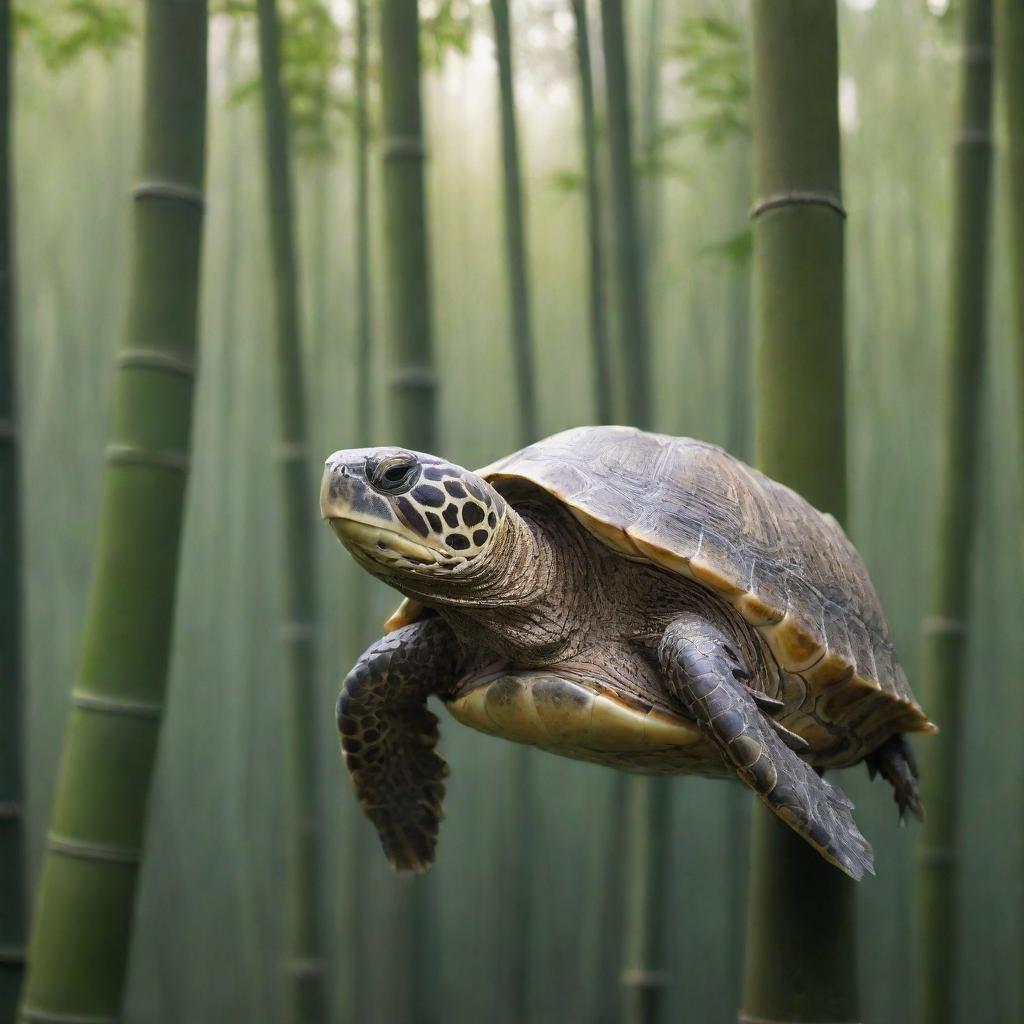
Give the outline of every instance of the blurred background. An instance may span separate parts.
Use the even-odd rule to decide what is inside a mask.
[[[151,800],[125,1010],[128,1022],[270,1022],[282,1019],[283,984],[286,739],[280,613],[281,515],[274,461],[273,318],[255,15],[245,4],[211,12],[208,147],[198,389],[169,697]],[[28,28],[18,35],[13,125],[24,511],[27,865],[35,882],[50,808],[92,566],[116,347],[126,312],[130,190],[137,175],[142,8],[126,3],[80,52],[61,53]],[[841,131],[846,222],[849,533],[868,565],[914,687],[935,525],[957,56],[956,13],[938,0],[846,0],[839,5]],[[749,33],[747,4],[726,0],[662,0],[625,6],[651,330],[654,429],[707,439],[751,458]],[[328,530],[315,525],[316,489],[308,494],[320,594],[317,749],[322,805],[322,915],[333,1021],[402,1021],[408,993],[408,889],[424,888],[441,1021],[507,1021],[514,979],[508,940],[521,905],[508,878],[516,749],[442,719],[442,750],[452,769],[437,865],[425,879],[396,879],[357,807],[337,751],[333,705],[341,679],[398,599],[375,583],[368,586]],[[995,1024],[1024,1019],[1024,921],[1022,492],[1006,218],[1000,214],[1006,171],[997,149],[989,349],[982,408],[964,752],[957,1020]],[[474,467],[520,446],[506,287],[497,67],[488,4],[423,0],[421,5],[427,199],[441,453]],[[339,447],[390,443],[379,165],[371,134],[372,434],[357,437],[362,384],[356,371],[356,206],[353,108],[354,4],[330,0],[310,38],[299,17],[284,25],[285,82],[326,67],[327,116],[295,121],[292,146],[312,465]],[[568,2],[519,0],[510,6],[534,332],[538,435],[597,420],[589,319],[587,229],[574,22]],[[611,771],[532,752],[527,1010],[531,1022],[617,1020],[622,840],[613,829],[616,782]],[[672,787],[670,869],[661,882],[670,975],[664,1020],[730,1021],[740,998],[751,799],[736,786],[681,777]],[[889,792],[858,767],[840,776],[877,855],[877,876],[860,883],[862,1019],[893,1024],[910,1018],[912,825],[900,829]],[[606,181],[599,24],[592,16],[601,170]],[[375,27],[370,33],[371,133],[378,117]],[[75,5],[31,4],[74,30]]]

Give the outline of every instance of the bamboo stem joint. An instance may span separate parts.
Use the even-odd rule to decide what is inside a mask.
[[[49,833],[46,839],[46,849],[54,853],[80,859],[136,866],[140,862],[141,852],[134,848],[82,842]]]
[[[810,205],[820,206],[831,209],[845,219],[847,215],[846,211],[839,197],[832,192],[822,192],[795,190],[770,195],[758,201],[754,206],[749,217],[753,220],[769,210],[783,208],[791,206]]]
[[[202,190],[175,182],[158,180],[146,180],[138,183],[132,192],[133,199],[138,200],[158,199],[184,202],[197,207],[201,210],[205,210],[206,202],[205,196]]]

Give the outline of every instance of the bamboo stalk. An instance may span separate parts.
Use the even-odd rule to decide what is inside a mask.
[[[516,121],[512,50],[508,0],[491,0],[499,79],[500,125],[503,171],[503,194],[513,351],[521,438],[523,445],[538,440],[538,427],[533,366],[534,345],[530,311],[530,298],[518,137]]]
[[[354,112],[356,160],[356,289],[357,345],[356,349],[357,407],[357,434],[361,444],[370,444],[373,421],[373,409],[370,362],[373,336],[369,220],[369,153],[370,131],[368,91],[368,21],[366,0],[356,0],[355,14],[356,18],[355,106]]]
[[[753,108],[755,177],[754,240],[754,317],[757,400],[755,428],[756,462],[764,472],[798,490],[817,507],[843,519],[846,507],[843,316],[843,213],[840,198],[836,5],[805,0],[755,0],[753,7]],[[858,1017],[855,885],[760,805],[754,811],[743,1011],[739,1020],[855,1022]]]
[[[595,411],[597,423],[613,423],[614,413],[609,334],[604,299],[604,232],[600,200],[600,188],[593,78],[592,73],[586,0],[570,0],[575,23],[575,42],[580,88],[581,124],[586,198],[588,250],[588,292],[593,368],[596,400]]]
[[[13,302],[13,258],[10,209],[11,13],[9,0],[0,0],[0,1020],[14,1020],[24,972],[26,935],[22,767],[22,665],[21,630],[22,572],[20,510],[21,494],[16,419],[17,372]]]
[[[437,439],[428,250],[423,168],[425,158],[420,93],[420,51],[416,0],[381,0],[379,10],[380,28],[381,142],[385,246],[385,280],[389,314],[387,329],[391,423],[395,442],[418,451],[435,451]],[[431,1024],[439,1019],[436,958],[430,878],[407,879],[406,921],[402,931],[407,946],[400,959],[406,964],[406,1021]]]
[[[369,20],[366,0],[355,0],[354,130],[355,136],[355,199],[354,219],[356,230],[356,329],[355,364],[356,386],[355,431],[358,445],[373,444],[374,410],[371,359],[373,340],[370,228],[370,172],[369,161],[371,133],[368,84],[369,52]],[[367,950],[370,940],[373,910],[364,882],[366,866],[377,853],[376,843],[369,830],[358,826],[351,830],[351,852],[353,867],[351,875],[352,938],[347,951],[355,982],[349,995],[352,1021],[358,1022],[371,1019],[372,1011],[365,980],[369,975]],[[371,601],[371,577],[360,572],[354,581],[356,605],[354,612],[356,650],[361,651],[372,640]]]
[[[619,333],[618,354],[622,376],[626,386],[626,419],[630,424],[643,428],[649,426],[653,413],[650,392],[649,346],[644,265],[640,234],[633,166],[633,147],[631,134],[630,95],[622,0],[601,0],[601,18],[606,88],[612,207]]]
[[[644,43],[645,53],[643,87],[640,115],[640,151],[646,156],[654,152],[658,144],[658,134],[660,127],[660,81],[664,10],[663,0],[649,0]],[[643,188],[642,233],[644,255],[647,262],[647,274],[649,287],[659,238],[661,202],[661,176],[650,169]]]
[[[653,419],[649,376],[647,298],[634,173],[627,52],[621,0],[601,0],[601,20],[605,73],[618,303],[619,307],[617,352],[626,386],[626,419],[634,425],[649,429]],[[626,933],[624,939],[625,1020],[631,1024],[648,1024],[658,1020],[668,977],[664,970],[664,902],[660,895],[668,853],[670,779],[664,778],[638,778],[630,780],[628,794]]]
[[[318,716],[315,637],[318,601],[315,587],[314,524],[308,496],[314,492],[309,463],[305,384],[303,378],[298,276],[294,245],[293,200],[289,150],[287,102],[280,76],[279,27],[275,0],[257,0],[268,210],[275,304],[275,380],[278,411],[277,454],[282,501],[284,591],[281,630],[287,666],[288,805],[287,842],[286,1019],[296,1024],[310,1024],[327,1019],[322,930],[319,915],[322,886],[319,844],[320,825],[315,723]]]
[[[1011,252],[1012,293],[1015,299],[1015,332],[1018,432],[1019,443],[1024,445],[1024,60],[1024,0],[999,0],[997,8],[997,26],[996,37],[998,48],[996,65],[1002,97],[1005,139],[1006,178],[1008,190],[1007,203]]]
[[[513,359],[519,415],[520,443],[524,446],[538,439],[539,432],[533,368],[534,344],[531,317],[528,266],[524,224],[524,210],[515,101],[512,44],[508,0],[491,0],[499,82],[499,110],[504,216]],[[530,881],[533,874],[531,860],[533,841],[531,795],[533,754],[528,747],[516,745],[511,749],[511,796],[506,823],[508,833],[506,882],[503,886],[508,923],[504,931],[505,957],[509,975],[508,1020],[515,1022],[529,1020],[529,944],[531,925]]]
[[[108,449],[96,560],[79,672],[66,732],[38,893],[21,1021],[88,1018],[98,1024],[119,1018],[150,781],[166,693],[180,537],[189,458],[202,217],[206,103],[207,10],[205,0],[147,0],[144,51],[144,99],[141,180],[134,194],[132,272],[124,340],[118,358],[112,440]]]
[[[970,574],[985,345],[992,118],[992,0],[965,0],[961,8],[961,79],[957,132],[954,145],[954,185],[948,313],[939,478],[936,559],[924,632],[922,672],[929,710],[942,730],[922,751],[923,799],[929,813],[919,833],[915,895],[919,960],[916,973],[916,1016],[924,1024],[938,1024],[954,1020],[957,964],[958,815],[960,761],[969,614]]]

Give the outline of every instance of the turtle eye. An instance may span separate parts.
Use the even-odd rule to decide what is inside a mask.
[[[404,454],[390,457],[367,466],[367,477],[372,487],[379,492],[394,495],[404,493],[410,489],[419,477],[420,467],[417,460],[410,455]]]

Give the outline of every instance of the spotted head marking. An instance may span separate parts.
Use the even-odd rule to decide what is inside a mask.
[[[420,576],[454,571],[485,555],[506,512],[505,502],[492,487],[472,472],[429,455],[398,448],[338,450],[326,460],[320,495],[321,513],[353,556],[374,575],[393,576],[409,572]]]

